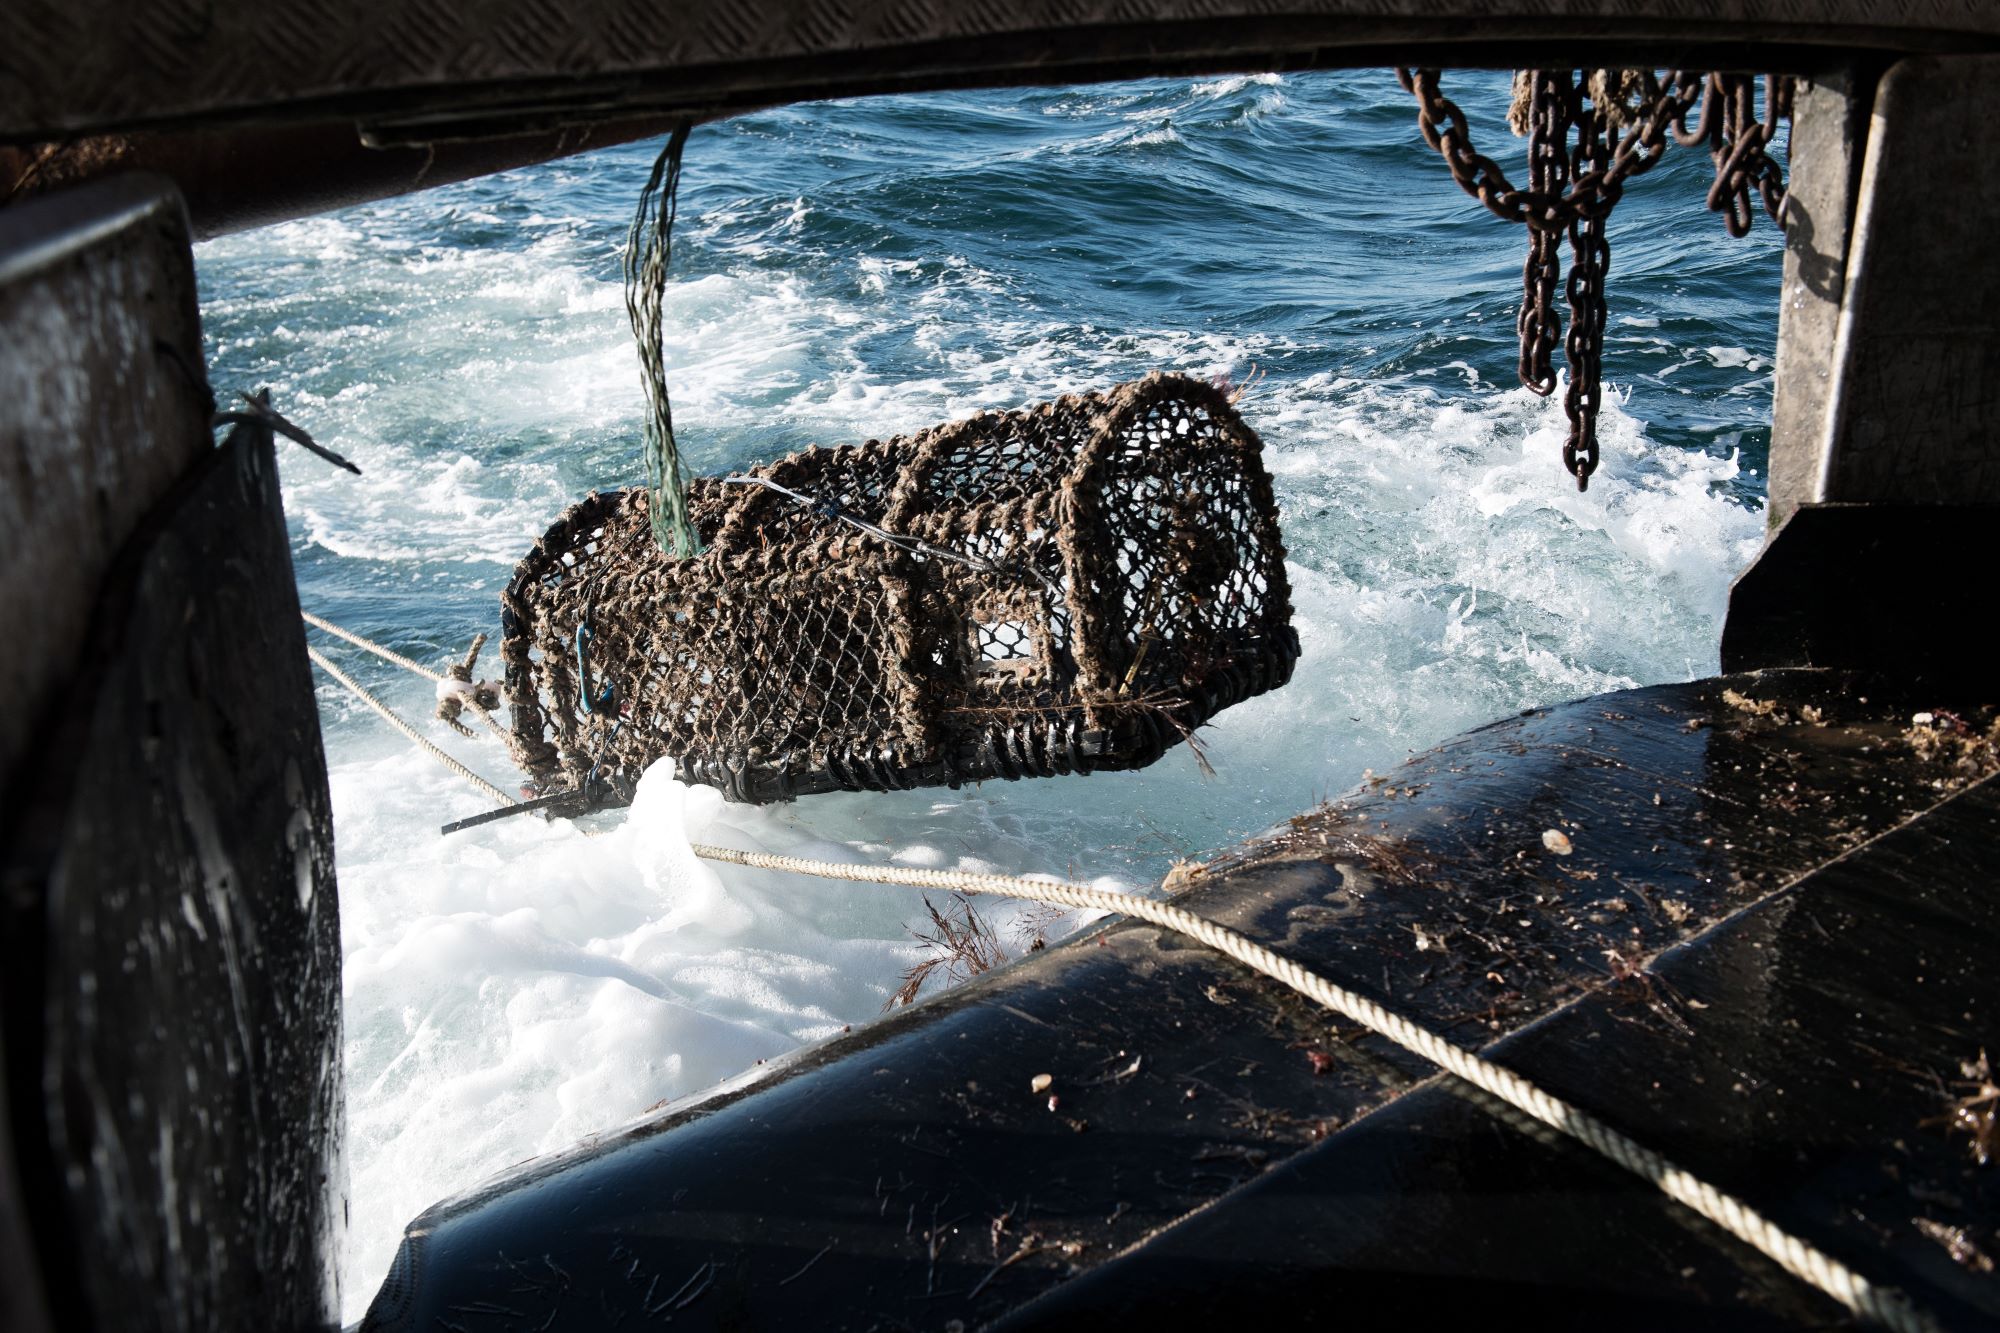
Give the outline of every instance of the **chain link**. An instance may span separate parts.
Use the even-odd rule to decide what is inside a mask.
[[[1571,318],[1564,349],[1571,371],[1564,405],[1571,427],[1562,452],[1565,466],[1583,491],[1600,458],[1595,426],[1601,404],[1602,347],[1607,314],[1605,291],[1610,258],[1607,228],[1609,213],[1621,195],[1623,186],[1608,177],[1610,150],[1601,133],[1605,119],[1601,108],[1585,116],[1578,109],[1571,175],[1579,180],[1594,175],[1607,178],[1607,188],[1595,196],[1602,206],[1576,210],[1568,229],[1572,260],[1566,291]]]
[[[1529,107],[1529,182],[1536,209],[1524,217],[1529,229],[1529,250],[1523,272],[1524,297],[1517,321],[1520,351],[1518,373],[1521,384],[1544,398],[1553,393],[1558,380],[1552,365],[1552,352],[1563,330],[1553,304],[1561,273],[1558,245],[1565,225],[1563,199],[1569,180],[1571,163],[1567,149],[1569,110],[1574,94],[1568,71],[1533,71]]]
[[[1475,149],[1462,110],[1442,93],[1439,68],[1397,68],[1398,82],[1417,99],[1419,128],[1426,143],[1442,155],[1456,183],[1500,218],[1527,226],[1529,246],[1517,324],[1520,383],[1547,397],[1557,387],[1551,352],[1561,336],[1570,373],[1564,406],[1571,426],[1563,450],[1564,465],[1583,491],[1600,458],[1595,426],[1601,404],[1602,356],[1610,250],[1606,225],[1629,180],[1652,169],[1669,147],[1669,134],[1683,145],[1708,144],[1717,172],[1707,205],[1724,216],[1730,235],[1743,236],[1752,224],[1751,189],[1758,190],[1772,219],[1783,223],[1784,173],[1767,151],[1791,106],[1791,78],[1765,76],[1765,117],[1755,116],[1752,75],[1643,70],[1621,79],[1612,71],[1534,70],[1528,73],[1529,188],[1516,189],[1498,165]],[[1553,304],[1561,269],[1557,246],[1567,233],[1572,267],[1565,290],[1570,309],[1567,335]],[[1699,106],[1695,130],[1685,127]]]
[[[1767,151],[1775,139],[1779,120],[1790,117],[1795,81],[1789,76],[1764,75],[1765,112],[1761,120],[1755,112],[1755,75],[1710,73],[1703,84],[1695,130],[1685,129],[1686,110],[1676,121],[1675,138],[1685,146],[1707,145],[1717,172],[1706,203],[1711,210],[1723,214],[1728,233],[1738,238],[1747,234],[1754,219],[1751,189],[1758,191],[1768,215],[1782,226],[1785,201],[1784,173]]]
[[[1501,219],[1520,224],[1527,221],[1531,204],[1526,194],[1512,186],[1496,163],[1474,151],[1461,109],[1440,91],[1440,69],[1396,69],[1399,83],[1419,99],[1419,129],[1426,143],[1443,156],[1456,182]],[[1540,200],[1540,211],[1545,212],[1552,201]]]

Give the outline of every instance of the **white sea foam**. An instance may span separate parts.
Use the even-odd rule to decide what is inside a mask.
[[[1705,351],[1710,360],[1717,366],[1728,368],[1741,368],[1754,371],[1766,368],[1764,360],[1747,350],[1739,347],[1708,347]]]
[[[1276,87],[1282,84],[1283,76],[1273,73],[1259,73],[1257,74],[1228,76],[1220,79],[1194,83],[1188,91],[1195,97],[1223,97],[1231,95],[1250,87]]]

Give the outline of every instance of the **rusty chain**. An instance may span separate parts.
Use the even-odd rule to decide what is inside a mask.
[[[1398,81],[1419,100],[1419,130],[1428,146],[1442,154],[1456,182],[1502,220],[1520,223],[1528,221],[1529,209],[1526,194],[1512,186],[1496,163],[1473,149],[1461,109],[1439,90],[1440,70],[1397,68]],[[1554,201],[1539,201],[1544,212]]]
[[[1529,183],[1536,207],[1523,218],[1529,227],[1529,250],[1524,269],[1524,297],[1517,321],[1520,348],[1519,375],[1521,383],[1540,396],[1551,395],[1557,382],[1550,355],[1562,331],[1553,303],[1561,268],[1558,245],[1566,224],[1563,200],[1569,183],[1571,162],[1567,146],[1569,105],[1573,96],[1569,71],[1533,71],[1529,123]]]
[[[1782,170],[1768,152],[1780,120],[1790,115],[1791,79],[1766,75],[1764,117],[1755,116],[1753,76],[1670,70],[1663,79],[1652,72],[1537,70],[1527,73],[1528,188],[1516,188],[1497,164],[1474,147],[1463,111],[1441,91],[1441,70],[1398,68],[1398,81],[1417,98],[1420,131],[1426,143],[1442,155],[1455,181],[1499,218],[1528,226],[1529,242],[1518,323],[1520,382],[1542,397],[1554,392],[1553,346],[1561,336],[1570,373],[1564,406],[1571,426],[1563,449],[1564,465],[1584,491],[1600,457],[1595,426],[1601,403],[1602,355],[1610,249],[1605,226],[1628,181],[1654,167],[1673,139],[1684,145],[1707,144],[1717,173],[1707,206],[1723,214],[1729,234],[1742,237],[1751,226],[1750,190],[1756,188],[1772,218],[1782,222],[1785,189]],[[1565,292],[1570,309],[1567,335],[1553,304],[1561,269],[1557,246],[1566,234],[1572,252]]]
[[[1571,371],[1564,405],[1571,427],[1562,452],[1565,466],[1583,491],[1600,458],[1595,426],[1601,404],[1601,367],[1606,314],[1605,288],[1611,253],[1606,233],[1609,214],[1622,192],[1622,184],[1613,181],[1596,197],[1601,207],[1575,209],[1568,228],[1572,260],[1566,291],[1571,316],[1564,351]],[[1576,142],[1570,162],[1573,179],[1588,179],[1592,174],[1608,175],[1610,152],[1602,134],[1604,114],[1600,111],[1585,117],[1573,102]]]
[[[1766,151],[1775,138],[1779,121],[1790,116],[1793,87],[1790,77],[1764,75],[1765,113],[1761,120],[1755,115],[1753,75],[1711,73],[1705,82],[1695,130],[1685,130],[1685,112],[1676,123],[1675,138],[1685,146],[1707,145],[1717,173],[1706,202],[1710,210],[1723,214],[1729,234],[1738,238],[1748,234],[1754,215],[1750,192],[1756,188],[1771,219],[1782,225],[1785,194],[1783,171]]]

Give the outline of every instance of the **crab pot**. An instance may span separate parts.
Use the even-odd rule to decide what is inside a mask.
[[[1101,394],[1070,395],[1028,410],[980,415],[888,441],[807,450],[753,471],[808,501],[756,485],[697,479],[688,494],[705,553],[677,562],[656,546],[643,489],[590,495],[566,512],[520,565],[503,598],[503,650],[516,757],[542,793],[576,792],[579,809],[628,802],[645,767],[670,755],[681,778],[719,786],[730,800],[761,803],[834,790],[880,790],[1145,767],[1223,708],[1288,681],[1298,654],[1272,490],[1258,438],[1214,386],[1159,373]]]

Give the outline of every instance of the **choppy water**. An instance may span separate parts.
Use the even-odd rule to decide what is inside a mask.
[[[682,821],[713,839],[824,855],[1152,882],[1171,862],[1248,834],[1460,730],[1529,704],[1711,672],[1727,584],[1759,541],[1779,260],[1774,230],[1732,243],[1702,206],[1707,159],[1684,150],[1632,189],[1614,221],[1603,472],[1581,497],[1560,472],[1561,409],[1512,386],[1522,236],[1466,199],[1416,137],[1412,106],[1385,73],[1222,78],[837,102],[759,113],[698,130],[688,150],[667,349],[678,424],[696,472],[735,468],[809,443],[855,441],[1165,369],[1268,377],[1244,406],[1277,477],[1305,655],[1292,686],[1229,712],[1210,729],[1211,781],[1181,752],[1146,772],[937,792],[818,798],[784,810],[719,812],[711,795],[652,782],[631,823],[602,838],[522,819],[441,840],[435,827],[483,804],[327,684],[321,695],[334,790],[346,968],[353,1230],[345,1299],[351,1316],[367,1303],[405,1219],[441,1195],[876,1013],[915,953],[905,929],[920,905],[904,892],[715,872],[679,852]],[[617,273],[624,227],[656,145],[641,145],[223,240],[198,252],[216,384],[273,387],[278,405],[366,469],[357,479],[290,451],[283,460],[297,574],[307,607],[432,661],[496,626],[496,597],[514,561],[579,493],[637,480],[640,398]],[[1505,78],[1478,74],[1453,82],[1495,157],[1519,160],[1501,124]],[[358,673],[409,711],[428,712],[429,687],[361,658]],[[443,736],[497,780],[505,756]]]

